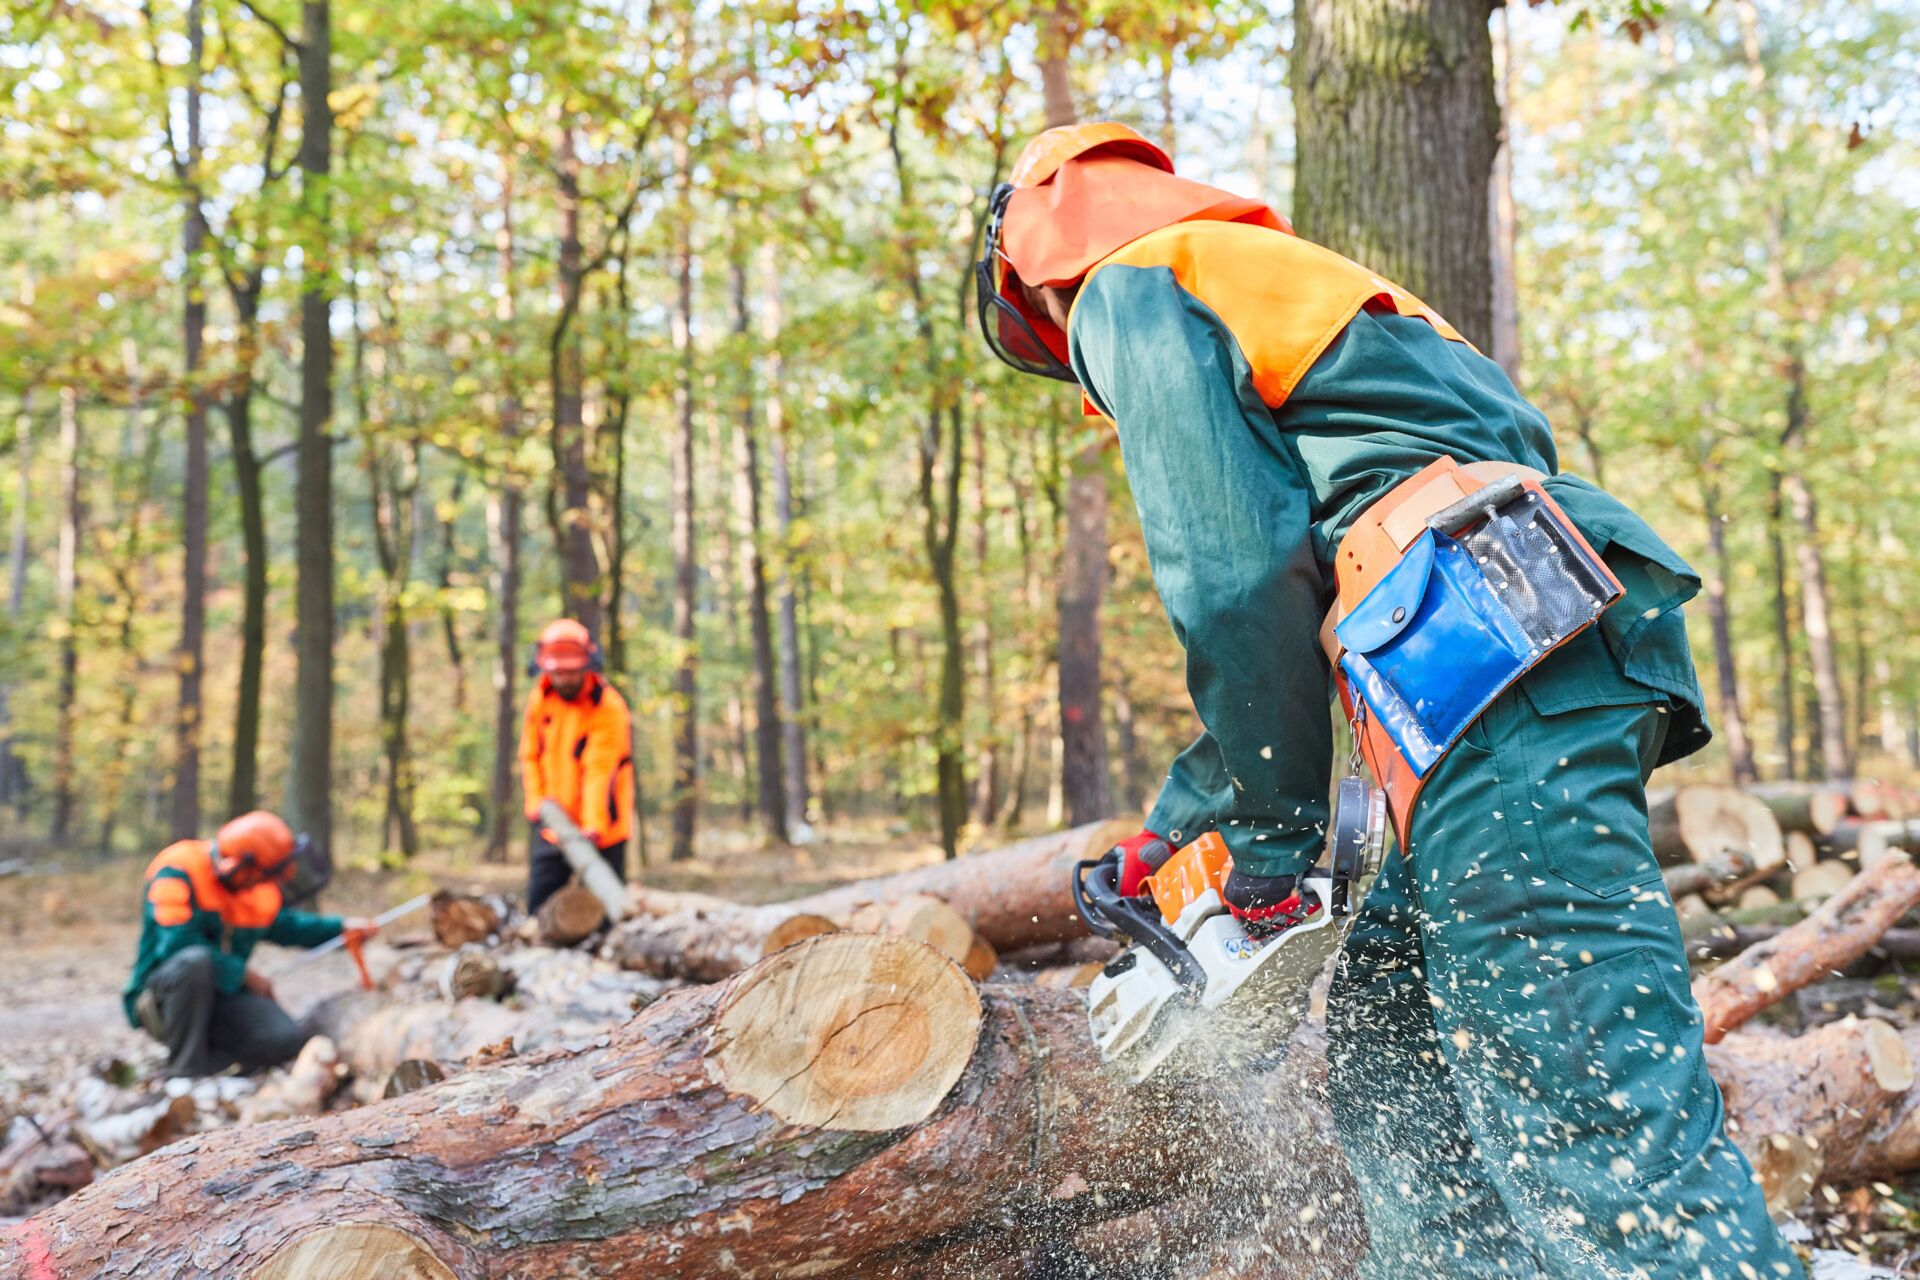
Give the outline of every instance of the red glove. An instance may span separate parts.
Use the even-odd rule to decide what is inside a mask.
[[[1145,881],[1171,857],[1174,851],[1164,838],[1144,829],[1139,833],[1114,847],[1122,853],[1122,866],[1119,889],[1122,896],[1129,897],[1145,892]]]
[[[1274,930],[1286,928],[1298,923],[1320,908],[1318,903],[1303,908],[1303,899],[1296,887],[1297,877],[1289,875],[1270,877],[1252,876],[1235,868],[1229,875],[1222,894],[1232,915],[1245,924],[1263,926]]]

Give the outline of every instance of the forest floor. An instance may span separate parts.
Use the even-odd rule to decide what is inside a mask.
[[[140,861],[127,860],[0,877],[0,974],[6,975],[4,1000],[0,1000],[0,1118],[34,1113],[78,1076],[147,1078],[157,1075],[164,1055],[158,1045],[126,1024],[119,998],[138,938]],[[744,838],[718,840],[704,857],[674,864],[657,857],[640,872],[655,887],[704,892],[748,902],[772,901],[938,861],[938,846],[875,830],[792,850],[757,850]],[[1790,1240],[1816,1253],[1812,1280],[1879,1280],[1920,1276],[1920,1175],[1852,1190],[1821,1186],[1785,1226]],[[324,896],[325,910],[369,916],[414,895],[440,888],[487,893],[516,893],[524,879],[523,860],[491,865],[445,855],[425,855],[403,870],[347,869]],[[307,964],[294,952],[266,945],[255,954],[258,967],[275,983],[279,997],[296,1015],[355,984],[352,963],[339,951]],[[390,927],[394,940],[431,936],[423,911]],[[1907,998],[1920,1004],[1920,977],[1907,982]]]

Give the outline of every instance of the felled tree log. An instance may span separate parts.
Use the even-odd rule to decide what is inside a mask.
[[[1911,852],[1920,848],[1920,821],[1874,819],[1862,821],[1849,821],[1838,826],[1826,837],[1825,844],[1830,851],[1844,854],[1851,853],[1862,868],[1873,865],[1891,850],[1899,849]]]
[[[1835,829],[1845,818],[1850,808],[1847,784],[1776,783],[1747,788],[1748,793],[1767,806],[1784,832],[1822,836]]]
[[[836,921],[781,904],[749,907],[702,895],[663,894],[655,890],[641,890],[633,898],[642,910],[615,928],[607,941],[605,953],[621,967],[658,976],[705,982],[719,981],[743,970],[759,960],[805,938],[837,931]],[[684,905],[697,898],[698,905]]]
[[[1789,926],[1777,925],[1736,925],[1728,923],[1723,918],[1709,916],[1693,930],[1687,930],[1689,953],[1699,958],[1735,955],[1757,944],[1775,939]],[[1887,930],[1871,949],[1872,953],[1903,961],[1920,960],[1920,928],[1895,928]]]
[[[579,884],[570,884],[558,890],[543,903],[536,914],[540,940],[550,946],[571,946],[583,940],[600,928],[608,919],[605,905],[592,891]]]
[[[1794,873],[1790,882],[1790,893],[1796,901],[1823,901],[1847,887],[1858,870],[1845,862],[1830,860],[1816,863]]]
[[[1909,1090],[1870,1123],[1853,1147],[1835,1152],[1827,1167],[1827,1174],[1832,1181],[1842,1182],[1900,1175],[1920,1168],[1920,1088]],[[1912,1061],[1920,1062],[1920,1028],[1908,1028],[1902,1034],[1902,1041]]]
[[[1749,855],[1756,870],[1763,871],[1778,867],[1786,858],[1780,825],[1766,803],[1733,787],[1691,785],[1648,795],[1649,822],[1654,853],[1663,867],[1706,861],[1734,850]]]
[[[995,990],[983,998],[955,965],[920,944],[884,936],[839,934],[809,940],[724,983],[676,992],[614,1032],[606,1044],[471,1071],[424,1090],[331,1117],[200,1136],[172,1146],[23,1224],[0,1249],[0,1274],[38,1277],[294,1277],[307,1260],[354,1255],[369,1274],[537,1279],[584,1275],[889,1275],[888,1256],[1024,1219],[1063,1233],[1205,1182],[1222,1134],[1238,1119],[1207,1091],[1116,1090],[1099,1071],[1076,996],[1033,988]]]
[[[1744,850],[1729,849],[1697,863],[1684,863],[1663,869],[1663,878],[1669,895],[1674,898],[1695,894],[1724,900],[1723,890],[1733,890],[1741,879],[1755,870],[1752,856]]]
[[[1705,1018],[1706,1038],[1710,1044],[1774,1002],[1829,973],[1843,969],[1869,951],[1894,923],[1920,902],[1920,871],[1904,853],[1895,853],[1860,874],[1804,920],[1744,952],[1694,982],[1694,993]]]
[[[966,918],[979,937],[1001,952],[1080,937],[1087,933],[1072,904],[1068,879],[1075,861],[1097,857],[1138,830],[1138,820],[1108,820],[1026,840],[996,850],[971,854],[918,869],[863,881],[792,901],[786,906],[839,920],[866,903],[890,902],[924,893],[942,900]]]
[[[1729,1135],[1755,1164],[1772,1211],[1779,1215],[1796,1207],[1822,1176],[1832,1177],[1898,1099],[1912,1088],[1915,1079],[1912,1060],[1898,1033],[1883,1020],[1847,1018],[1793,1038],[1737,1034],[1707,1050],[1708,1064],[1725,1097]]]

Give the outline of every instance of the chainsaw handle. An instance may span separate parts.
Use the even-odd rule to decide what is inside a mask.
[[[1111,852],[1102,858],[1078,863],[1073,874],[1072,889],[1077,911],[1090,929],[1101,936],[1142,947],[1159,959],[1188,994],[1196,996],[1206,989],[1207,973],[1180,938],[1162,922],[1159,910],[1147,899],[1127,899],[1117,891],[1118,856]]]

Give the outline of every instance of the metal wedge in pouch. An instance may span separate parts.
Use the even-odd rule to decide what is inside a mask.
[[[1365,819],[1355,818],[1354,839],[1330,841],[1326,862],[1299,878],[1305,918],[1276,933],[1253,934],[1228,910],[1222,891],[1232,868],[1232,857],[1218,833],[1209,833],[1178,851],[1148,881],[1149,895],[1127,898],[1118,893],[1119,860],[1115,854],[1077,864],[1074,887],[1077,908],[1092,931],[1127,944],[1089,987],[1089,1027],[1108,1069],[1133,1084],[1153,1075],[1184,1075],[1226,1070],[1279,1048],[1305,1012],[1311,983],[1345,939],[1358,906],[1378,869],[1385,830],[1381,814],[1382,839],[1368,839]],[[1370,813],[1377,807],[1369,798],[1361,810]]]

